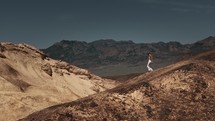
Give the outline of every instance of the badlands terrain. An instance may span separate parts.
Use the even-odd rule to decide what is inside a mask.
[[[30,115],[20,120],[21,121],[96,121],[145,121],[215,121],[215,50],[209,51],[188,59],[156,70],[152,72],[148,72],[133,78],[118,86],[112,89],[99,93],[71,102],[50,107]]]
[[[45,108],[51,106],[61,103],[70,102],[83,97],[108,89],[113,88],[116,84],[114,81],[106,79],[101,78],[84,69],[79,68],[62,61],[53,60],[34,47],[24,44],[0,43],[0,108],[0,121],[12,121],[17,120],[26,116],[34,112]]]

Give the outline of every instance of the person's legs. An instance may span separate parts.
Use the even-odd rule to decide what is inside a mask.
[[[153,69],[149,66],[151,62],[151,60],[149,60],[147,64],[148,71],[153,71]]]

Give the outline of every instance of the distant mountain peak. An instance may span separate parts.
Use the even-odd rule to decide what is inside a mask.
[[[208,37],[195,43],[194,45],[198,45],[196,46],[200,45],[204,46],[209,47],[215,46],[215,37],[211,36]]]
[[[209,37],[205,39],[215,39],[215,37],[213,36],[209,36]]]
[[[97,40],[89,43],[92,44],[133,44],[135,43],[131,40],[123,40],[117,41],[113,39],[99,39],[101,40]]]
[[[97,40],[89,43],[90,44],[111,44],[116,43],[116,40],[110,39],[99,39],[101,40]]]

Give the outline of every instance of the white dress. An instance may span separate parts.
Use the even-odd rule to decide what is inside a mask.
[[[151,61],[152,62],[149,58],[147,65],[148,71],[153,71],[153,70],[150,66]]]

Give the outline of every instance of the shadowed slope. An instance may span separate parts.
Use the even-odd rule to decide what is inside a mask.
[[[31,85],[25,82],[20,79],[20,75],[19,72],[10,66],[6,64],[2,63],[0,63],[1,70],[0,71],[1,77],[3,78],[12,84],[17,87],[22,91],[24,92],[24,91]]]
[[[88,120],[92,121],[99,120],[97,121],[119,120],[142,121],[163,121],[170,120],[174,121],[183,120],[195,120],[214,121],[215,119],[215,63],[214,59],[215,51],[209,51],[211,52],[204,53],[196,57],[156,70],[152,72],[141,75],[130,80],[126,83],[120,85],[116,88],[69,103],[64,104],[51,107],[41,111],[32,114],[19,121],[46,120],[55,120],[59,121],[64,120]]]

